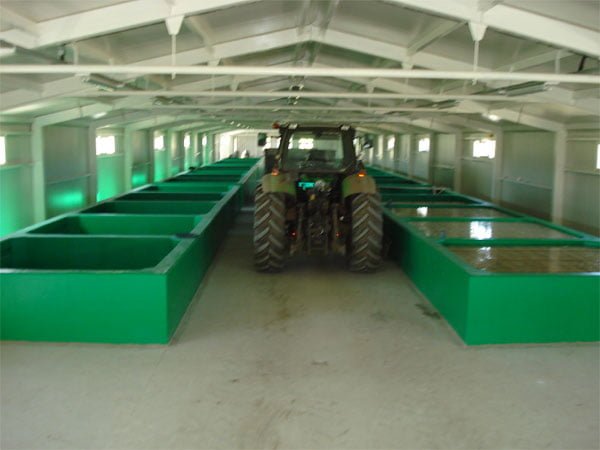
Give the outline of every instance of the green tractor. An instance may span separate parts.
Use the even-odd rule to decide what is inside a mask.
[[[280,141],[278,149],[265,150],[265,174],[256,190],[254,220],[254,259],[257,270],[267,272],[277,272],[283,269],[286,258],[294,254],[327,255],[334,253],[345,255],[350,270],[357,272],[372,272],[380,265],[382,250],[382,212],[380,198],[374,179],[367,175],[362,162],[357,160],[354,142],[355,130],[348,126],[331,127],[317,126],[301,126],[293,125],[280,126]]]

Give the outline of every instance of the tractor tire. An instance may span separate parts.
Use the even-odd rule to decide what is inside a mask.
[[[375,271],[381,265],[382,253],[383,227],[382,209],[379,194],[357,194],[352,198],[350,203],[351,217],[351,235],[348,239],[347,246],[347,254],[349,269],[354,272],[362,272],[366,273]]]
[[[255,192],[254,231],[254,256],[255,266],[258,271],[265,272],[277,272],[283,269],[287,248],[285,224],[286,209],[284,193],[264,193],[260,184]]]

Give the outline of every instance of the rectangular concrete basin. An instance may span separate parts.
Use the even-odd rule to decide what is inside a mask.
[[[210,192],[196,192],[192,193],[180,192],[132,192],[118,197],[117,200],[136,201],[213,201],[219,201],[224,195],[224,193]]]
[[[81,215],[63,217],[59,219],[30,230],[28,234],[97,235],[172,235],[188,233],[202,220],[202,216],[180,215],[161,215],[157,216],[139,215],[121,215],[83,214]]]
[[[177,244],[177,240],[165,238],[97,237],[48,237],[29,236],[13,238],[5,240],[0,243],[0,269],[49,270],[126,271],[149,269],[157,265]]]
[[[102,203],[82,211],[85,214],[91,213],[126,214],[147,214],[151,215],[162,214],[189,214],[193,215],[206,214],[215,206],[216,202],[204,201],[193,202],[177,201],[172,202],[168,201],[132,201],[119,200]]]
[[[150,186],[141,189],[135,192],[145,192],[170,193],[186,192],[194,193],[192,192],[213,193],[224,193],[230,190],[234,183],[210,182],[202,182],[194,183],[190,182],[188,183],[156,183]]]

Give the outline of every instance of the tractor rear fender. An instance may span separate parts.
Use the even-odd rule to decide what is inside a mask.
[[[261,180],[263,192],[268,193],[282,193],[290,195],[295,198],[296,196],[296,189],[294,180],[289,174],[279,173],[278,175],[268,174],[264,175]]]
[[[354,174],[345,178],[342,182],[342,198],[346,198],[352,195],[361,193],[370,194],[376,194],[377,190],[375,180],[371,176],[365,175]]]

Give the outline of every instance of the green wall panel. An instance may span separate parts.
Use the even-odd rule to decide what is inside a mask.
[[[7,166],[5,167],[0,167],[0,235],[11,233],[31,224],[34,219],[31,199],[33,195],[32,192],[32,175],[30,166]]]
[[[154,181],[160,181],[168,177],[167,166],[168,162],[167,159],[169,155],[168,151],[164,150],[160,150],[158,151],[154,151]]]
[[[89,178],[85,177],[63,182],[51,184],[46,186],[46,214],[48,218],[52,217],[79,209],[87,205],[88,179]]]
[[[124,158],[122,154],[116,154],[116,155],[97,157],[97,179],[98,183],[97,192],[97,201],[101,201],[124,192]]]

